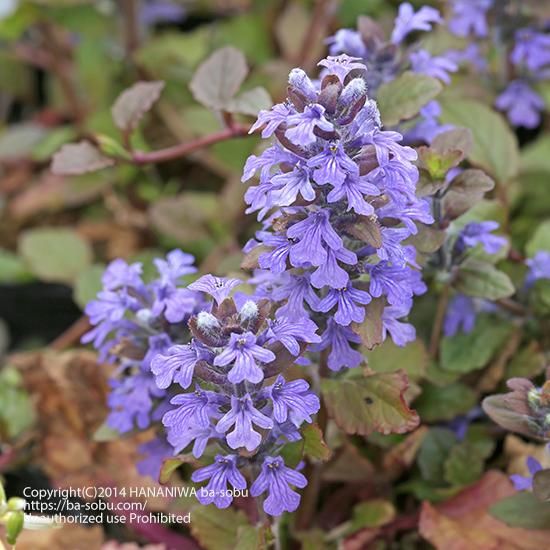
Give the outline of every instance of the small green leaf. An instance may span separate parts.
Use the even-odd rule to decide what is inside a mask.
[[[436,97],[442,91],[442,85],[439,80],[426,75],[409,72],[405,72],[400,76],[390,82],[382,84],[379,89],[377,99],[382,121],[385,125],[389,126],[397,124],[402,121],[412,118],[418,114],[421,108]]]
[[[390,522],[394,519],[396,512],[392,503],[382,499],[373,499],[362,502],[353,508],[353,514],[349,533],[355,532],[362,529],[380,527]]]
[[[32,279],[32,275],[21,258],[15,254],[7,250],[0,249],[0,282],[5,283],[23,282]]]
[[[526,246],[526,252],[529,257],[534,256],[537,252],[541,250],[550,251],[550,220],[546,220],[538,226],[534,234],[528,242]]]
[[[231,508],[223,509],[219,509],[212,505],[207,506],[198,506],[193,508],[192,513],[193,520],[190,526],[193,535],[205,550],[234,550],[238,548],[237,543],[239,531],[241,527],[248,527],[249,523],[244,513]]]
[[[519,527],[527,529],[546,529],[550,528],[550,503],[546,503],[539,501],[531,492],[519,492],[496,503],[489,510],[491,515],[508,525],[512,527]]]
[[[493,301],[508,297],[514,294],[515,290],[514,286],[507,274],[497,269],[490,263],[471,258],[469,258],[460,265],[454,285],[457,290],[469,296],[484,298]]]
[[[466,373],[484,367],[504,344],[512,329],[511,325],[504,321],[485,315],[478,319],[475,330],[468,333],[461,332],[451,337],[443,337],[441,344],[441,367],[446,370],[454,372]]]
[[[26,262],[33,274],[42,280],[66,283],[73,283],[81,273],[89,267],[92,257],[92,251],[89,243],[74,231],[67,228],[41,228],[24,231],[21,235],[18,244],[19,252]]]
[[[458,150],[452,150],[444,152],[440,152],[430,147],[423,146],[418,148],[419,159],[418,164],[419,168],[426,170],[432,179],[438,181],[443,180],[450,169],[458,165],[463,158],[463,153]]]
[[[101,264],[95,264],[79,274],[75,282],[73,297],[74,301],[83,309],[91,301],[96,298],[97,294],[102,288],[102,284],[101,280],[105,269],[105,266]]]
[[[196,100],[209,108],[223,110],[229,107],[232,99],[236,94],[248,73],[246,60],[242,52],[231,46],[227,46],[216,51],[201,64],[195,73],[190,84],[190,88]]]
[[[468,157],[472,164],[484,169],[500,183],[506,183],[518,174],[519,166],[519,150],[517,140],[503,116],[479,101],[454,97],[441,98],[442,112],[441,118],[442,122],[470,129],[473,137],[473,147]]]
[[[322,380],[321,387],[324,400],[330,415],[343,430],[350,434],[368,435],[374,432],[379,432],[383,434],[398,433],[405,433],[414,429],[419,424],[419,418],[416,412],[409,408],[403,393],[409,388],[408,378],[402,370],[394,373],[375,374],[359,379]]]
[[[449,429],[436,427],[430,429],[428,433],[423,440],[419,452],[417,462],[424,480],[442,484],[444,476],[444,464],[451,449],[456,443],[456,438],[453,432]]]
[[[121,93],[116,100],[111,110],[114,121],[118,128],[124,132],[130,132],[134,131],[142,118],[152,107],[159,98],[164,87],[164,82],[160,81],[153,81],[149,82],[138,82]]]
[[[416,408],[423,421],[428,422],[451,420],[456,416],[467,413],[477,402],[477,397],[474,391],[463,384],[457,382],[441,387],[430,384],[423,384],[422,393],[414,402]]]
[[[114,160],[102,154],[100,150],[94,145],[87,141],[82,141],[78,143],[66,144],[53,156],[51,170],[54,174],[61,175],[77,175],[100,170],[115,165]]]
[[[445,480],[452,485],[461,486],[469,485],[481,477],[484,469],[484,460],[485,458],[473,444],[467,441],[463,441],[451,449],[447,459],[444,464]]]
[[[9,544],[15,545],[18,536],[23,529],[24,519],[24,513],[21,511],[10,511],[3,515],[2,523],[4,523],[6,531],[6,538]]]
[[[304,439],[304,453],[306,455],[314,460],[326,461],[330,459],[332,453],[323,438],[323,434],[317,424],[306,424],[302,431],[302,435]]]
[[[105,423],[97,428],[92,437],[93,441],[100,442],[106,442],[115,440],[120,439],[121,435],[119,431],[114,429],[110,427]]]
[[[261,87],[257,87],[250,90],[243,92],[233,99],[230,100],[226,109],[229,112],[239,113],[253,116],[257,116],[260,110],[267,110],[274,104],[269,94],[265,88]]]
[[[428,354],[424,344],[421,340],[416,340],[403,347],[397,346],[392,340],[387,339],[382,345],[367,353],[368,367],[377,372],[394,372],[401,368],[406,372],[410,379],[415,380],[421,379],[426,370],[428,363]]]

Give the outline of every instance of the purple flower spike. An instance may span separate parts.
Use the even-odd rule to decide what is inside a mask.
[[[540,71],[544,67],[550,64],[550,35],[537,32],[529,28],[519,30],[516,34],[516,44],[514,49],[511,54],[510,58],[513,63],[517,65],[525,64],[531,72],[535,72]]]
[[[195,291],[201,291],[206,293],[213,297],[218,305],[229,296],[232,289],[242,283],[239,279],[235,279],[218,277],[208,274],[201,277],[187,287],[189,289]]]
[[[142,267],[141,263],[128,264],[123,260],[119,258],[112,261],[107,267],[102,277],[102,281],[103,287],[107,290],[115,290],[121,287],[130,286],[140,288],[143,284],[141,279]]]
[[[274,385],[266,389],[273,403],[273,417],[279,423],[284,423],[288,418],[297,428],[304,422],[312,423],[311,415],[317,413],[320,407],[319,398],[309,390],[309,384],[303,380],[295,380],[287,383],[282,376],[278,376]]]
[[[313,348],[316,351],[321,351],[325,349],[330,349],[327,364],[330,369],[337,372],[343,368],[354,368],[360,365],[363,359],[362,354],[351,347],[350,343],[359,344],[360,340],[359,336],[352,331],[351,328],[339,325],[330,317],[327,322],[327,327],[321,338],[321,343]]]
[[[246,480],[237,468],[237,456],[233,455],[217,455],[213,464],[199,469],[194,472],[191,477],[192,481],[196,483],[209,480],[207,485],[197,491],[197,498],[204,506],[213,503],[219,508],[227,508],[233,500],[232,492],[228,490],[228,484],[235,490],[243,490],[247,488]]]
[[[325,108],[317,104],[307,106],[303,112],[292,115],[287,118],[287,124],[289,128],[286,130],[285,135],[292,143],[302,146],[307,146],[317,142],[317,137],[314,132],[315,128],[319,129],[326,132],[332,132],[334,129],[334,125],[324,118]]]
[[[234,430],[226,436],[227,443],[233,449],[244,447],[250,452],[254,451],[260,444],[262,438],[260,434],[253,429],[253,425],[266,429],[273,428],[273,421],[254,407],[251,397],[248,394],[242,397],[231,396],[231,408],[218,422],[216,426],[217,432],[224,434],[234,425]]]
[[[293,321],[282,316],[274,321],[269,321],[269,327],[267,333],[269,344],[276,342],[281,342],[288,351],[297,357],[300,352],[300,347],[299,342],[313,343],[317,343],[321,341],[320,336],[316,334],[317,328],[315,323],[306,317]]]
[[[296,510],[300,502],[300,495],[291,489],[290,484],[303,489],[307,484],[307,480],[302,474],[288,467],[284,464],[284,460],[280,457],[272,457],[268,456],[265,459],[260,473],[250,489],[252,496],[257,497],[267,491],[268,495],[264,502],[263,507],[265,512],[273,516],[280,516],[284,511],[291,512]]]
[[[366,67],[360,58],[351,57],[345,54],[342,54],[337,56],[330,56],[320,61],[317,65],[327,69],[328,72],[336,75],[340,80],[343,83],[346,77],[351,70],[357,69],[365,71]]]
[[[522,476],[518,474],[511,475],[510,478],[513,483],[516,490],[519,491],[527,490],[531,490],[533,485],[533,476],[539,471],[543,469],[542,466],[538,460],[531,456],[527,457],[527,465],[530,475],[526,476]]]
[[[391,38],[392,43],[397,44],[401,43],[408,34],[414,31],[427,31],[431,30],[433,24],[441,23],[442,21],[439,11],[434,8],[426,6],[422,7],[415,13],[411,3],[405,2],[400,5]]]
[[[243,334],[232,333],[228,344],[223,352],[215,358],[214,363],[217,366],[226,366],[234,362],[234,365],[228,374],[227,378],[232,384],[237,384],[246,380],[252,383],[258,383],[262,381],[264,377],[262,368],[256,362],[267,363],[275,360],[276,356],[273,352],[258,345],[254,334],[248,332]]]
[[[169,348],[166,355],[162,354],[156,355],[151,362],[151,370],[155,376],[155,380],[158,387],[163,389],[167,388],[174,382],[179,384],[184,388],[188,388],[191,384],[195,366],[199,358],[197,350],[192,344],[187,345],[176,345]]]
[[[177,431],[184,431],[191,425],[197,425],[203,427],[209,426],[210,422],[210,415],[218,409],[212,403],[216,396],[210,392],[204,391],[197,385],[194,392],[177,395],[171,399],[170,403],[179,407],[167,412],[163,417],[163,424],[167,427]]]
[[[293,225],[289,228],[287,233],[289,238],[299,241],[290,247],[290,260],[293,266],[299,267],[307,263],[317,266],[323,265],[327,258],[327,253],[323,245],[323,243],[334,250],[340,250],[343,246],[343,242],[341,238],[332,227],[329,220],[329,211],[325,210],[320,210],[305,219]]]
[[[175,284],[182,276],[196,272],[198,270],[192,265],[194,262],[194,256],[185,253],[178,249],[175,249],[167,254],[166,259],[155,259],[154,263],[161,277],[162,283],[166,284],[168,283]]]
[[[349,283],[345,288],[337,289],[330,289],[326,297],[320,301],[317,307],[318,311],[326,313],[331,310],[334,306],[337,306],[337,310],[334,316],[334,320],[340,325],[347,326],[354,322],[360,323],[364,320],[365,314],[365,308],[360,306],[367,305],[371,300],[371,296],[366,292],[355,288]]]

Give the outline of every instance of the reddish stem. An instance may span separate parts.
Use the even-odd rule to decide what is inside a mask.
[[[161,150],[149,152],[136,151],[132,153],[132,161],[136,164],[140,165],[165,162],[185,156],[197,150],[232,138],[247,136],[249,131],[248,127],[240,125],[233,125],[219,131],[189,142],[178,144]]]

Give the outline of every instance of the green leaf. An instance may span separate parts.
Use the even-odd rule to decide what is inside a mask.
[[[92,251],[89,243],[85,240],[75,231],[65,228],[40,228],[25,231],[20,235],[18,243],[19,254],[23,257],[32,273],[42,280],[72,284],[81,273],[87,269],[91,263]]]
[[[374,499],[359,503],[353,509],[353,514],[349,533],[355,532],[362,529],[380,527],[390,522],[394,519],[396,512],[392,503],[386,500],[380,499]]]
[[[444,464],[445,480],[452,485],[463,486],[473,483],[480,478],[484,468],[484,462],[485,458],[476,446],[468,441],[463,441],[451,449],[447,459]]]
[[[520,492],[495,503],[489,510],[490,514],[511,527],[519,527],[529,529],[546,529],[550,528],[550,503],[540,502],[531,492]]]
[[[190,88],[196,100],[209,108],[220,110],[226,109],[248,74],[248,69],[245,57],[240,51],[233,47],[227,46],[216,51],[205,61],[197,69],[190,84]]]
[[[453,220],[457,218],[469,210],[478,203],[484,197],[485,193],[493,189],[494,185],[494,181],[481,170],[474,169],[470,169],[462,172],[452,180],[446,193],[443,199],[443,210],[444,214],[448,219]]]
[[[526,246],[526,252],[529,257],[534,256],[538,251],[543,250],[550,251],[550,220],[546,220],[538,226],[533,236],[528,242]]]
[[[456,438],[453,432],[449,429],[436,427],[430,429],[428,433],[423,440],[419,452],[417,462],[424,480],[436,483],[442,483],[444,478],[444,469],[445,461],[451,449],[456,443]]]
[[[113,105],[111,112],[115,123],[120,130],[128,133],[134,131],[142,118],[152,107],[159,98],[164,87],[164,82],[160,81],[154,81],[148,82],[142,81],[135,84],[121,93],[118,97]]]
[[[456,416],[467,413],[477,402],[477,397],[474,391],[463,384],[457,382],[441,387],[430,384],[423,384],[422,393],[414,402],[416,408],[423,421],[428,422],[451,420]]]
[[[521,153],[521,172],[550,172],[550,156],[548,152],[550,149],[550,136],[546,134],[542,134],[538,139],[522,148]]]
[[[21,257],[7,250],[0,249],[0,282],[5,283],[23,282],[33,278]]]
[[[51,170],[54,174],[61,175],[77,175],[100,170],[114,165],[116,161],[104,155],[95,145],[87,141],[82,141],[78,143],[66,144],[53,156]]]
[[[429,360],[427,351],[424,344],[421,340],[416,340],[403,347],[397,346],[392,340],[387,339],[382,345],[367,353],[368,367],[377,372],[394,372],[401,368],[406,372],[410,379],[415,380],[422,378],[426,370]]]
[[[96,298],[97,294],[102,288],[101,278],[105,269],[105,266],[101,264],[94,264],[84,271],[81,272],[76,279],[73,294],[73,299],[83,310],[90,301]]]
[[[441,367],[446,370],[454,372],[465,373],[484,367],[502,346],[513,328],[507,322],[488,316],[480,316],[477,321],[475,329],[469,333],[460,332],[451,337],[444,337],[441,342]]]
[[[198,506],[193,508],[192,513],[193,520],[190,526],[193,535],[205,550],[234,550],[237,546],[238,535],[240,527],[248,527],[249,523],[244,513],[231,508],[223,509],[219,509],[212,505],[207,506]]]
[[[260,110],[268,110],[273,104],[271,97],[265,88],[261,87],[257,87],[243,92],[233,99],[230,100],[226,109],[229,112],[245,114],[252,116],[257,116]]]
[[[543,354],[540,349],[538,342],[532,340],[528,345],[517,353],[511,360],[506,367],[506,372],[504,379],[519,377],[531,378],[540,373],[541,373],[545,365],[545,359]]]
[[[375,432],[386,434],[393,433],[405,433],[415,428],[419,422],[419,418],[416,412],[410,409],[405,399],[404,395],[409,386],[408,379],[403,370],[395,373],[374,374],[361,379],[355,379],[322,380],[321,389],[329,414],[346,433],[365,435]]]
[[[506,183],[517,175],[519,168],[519,152],[517,140],[504,117],[479,101],[454,97],[440,99],[442,107],[441,121],[471,130],[473,138],[473,147],[468,157],[473,164],[482,168],[495,178],[499,183]]]
[[[164,485],[169,483],[173,473],[182,465],[191,463],[195,461],[194,457],[191,455],[181,455],[169,458],[168,458],[163,461],[160,471],[159,478],[159,483]]]
[[[0,408],[0,439],[6,440],[14,438],[29,428],[33,423],[35,419],[35,412],[34,407],[27,393],[21,386],[18,372],[10,368],[6,368],[0,372],[0,402],[2,405]]]
[[[438,181],[443,180],[450,169],[456,166],[460,163],[464,156],[462,152],[458,150],[451,150],[443,152],[438,151],[434,148],[422,146],[418,148],[418,153],[419,157],[418,164],[419,168],[426,170],[432,179]]]
[[[240,550],[264,550],[270,547],[270,544],[268,544],[267,539],[271,537],[271,531],[264,525],[259,525],[255,526],[251,525],[243,525],[238,527],[236,546],[234,547]]]
[[[120,439],[121,435],[119,431],[114,429],[110,427],[105,423],[103,423],[97,428],[92,437],[93,441],[100,442],[106,442],[115,440]]]
[[[302,436],[304,439],[304,454],[305,454],[314,460],[326,461],[331,458],[332,453],[323,438],[323,434],[317,424],[306,424],[302,431]]]
[[[390,82],[381,85],[378,92],[377,98],[383,124],[387,126],[395,125],[404,120],[412,118],[419,113],[421,108],[436,97],[442,91],[442,85],[439,80],[426,75],[409,72],[405,72],[400,76]]]
[[[507,274],[497,269],[490,263],[471,258],[464,261],[459,267],[456,279],[454,285],[457,290],[469,296],[484,298],[493,301],[511,296],[516,292],[513,284]]]

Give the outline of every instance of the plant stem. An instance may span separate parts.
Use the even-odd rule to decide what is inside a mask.
[[[446,284],[439,298],[437,306],[436,313],[430,339],[429,354],[432,359],[436,359],[439,351],[439,344],[443,328],[443,325],[450,296],[450,286]]]
[[[249,127],[236,124],[219,131],[196,139],[189,142],[179,144],[163,149],[157,151],[147,152],[136,151],[132,153],[132,161],[136,164],[140,165],[165,162],[179,158],[205,147],[233,138],[248,136]]]
[[[323,463],[308,463],[304,473],[308,480],[308,484],[305,489],[300,507],[298,510],[296,521],[296,528],[299,530],[305,530],[310,527],[315,513],[321,489]],[[327,411],[320,391],[320,379],[327,375],[328,369],[327,363],[328,355],[325,350],[320,354],[319,376],[314,389],[320,398],[321,406],[317,418],[317,423],[324,437],[328,421]]]

